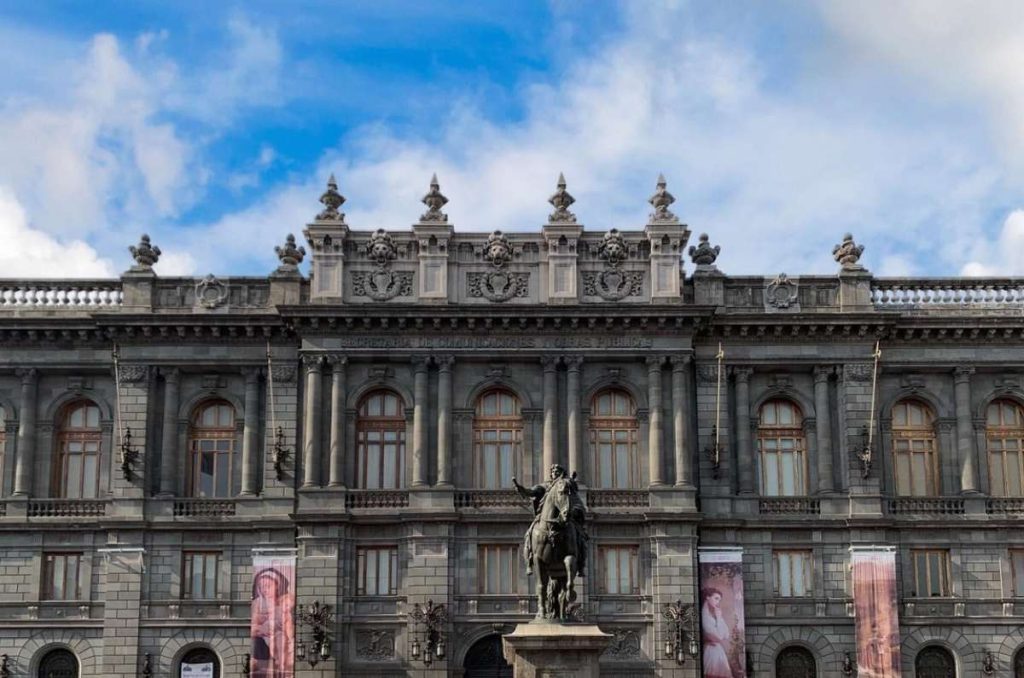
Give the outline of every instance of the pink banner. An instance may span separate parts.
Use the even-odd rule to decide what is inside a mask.
[[[253,560],[253,575],[251,621],[251,657],[250,678],[294,678],[295,613],[295,557],[256,556]]]
[[[742,563],[742,551],[737,549],[708,550],[700,549],[699,554],[699,569],[701,589],[700,604],[703,678],[746,678],[744,595]]]
[[[897,601],[895,553],[888,549],[856,549],[851,549],[857,652],[858,678],[900,678],[900,642]]]

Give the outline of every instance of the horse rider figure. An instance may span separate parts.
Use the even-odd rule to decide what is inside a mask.
[[[532,538],[533,532],[539,521],[545,495],[550,491],[569,495],[569,515],[565,518],[574,524],[577,537],[578,567],[578,576],[583,577],[586,563],[587,546],[589,536],[585,529],[586,509],[578,493],[577,475],[574,471],[571,476],[567,476],[566,470],[558,463],[551,465],[548,482],[528,488],[520,484],[516,478],[511,478],[515,488],[522,497],[531,499],[534,513],[534,518],[524,537],[524,555],[528,575],[533,575],[533,553]],[[549,534],[549,539],[554,535]]]

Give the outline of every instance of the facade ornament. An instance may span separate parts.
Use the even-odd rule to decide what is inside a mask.
[[[599,272],[585,271],[582,275],[585,296],[598,296],[607,301],[617,301],[630,296],[636,296],[642,293],[644,275],[643,271],[623,271],[622,266],[628,257],[628,249],[625,241],[620,232],[613,228],[604,236],[597,250],[599,257],[605,261],[605,270]]]
[[[226,303],[229,296],[229,290],[228,286],[217,278],[213,274],[209,274],[195,285],[195,298],[197,303],[204,308],[209,309],[214,309]]]
[[[640,637],[636,629],[628,628],[612,628],[607,631],[613,635],[612,640],[604,652],[604,657],[610,660],[634,660],[639,658],[641,654],[641,644]]]
[[[495,230],[488,238],[483,254],[484,258],[496,268],[501,269],[512,260],[513,250],[509,241],[500,230]]]
[[[499,230],[495,230],[488,238],[483,250],[483,258],[490,263],[492,270],[484,272],[471,272],[467,274],[467,294],[471,297],[481,297],[493,302],[503,302],[518,297],[528,297],[529,283],[529,273],[509,272],[505,267],[511,262],[514,251],[507,237]]]
[[[357,630],[355,636],[356,658],[365,661],[385,661],[395,658],[395,632],[391,630],[381,630],[367,629],[365,630]]]
[[[366,296],[377,301],[386,301],[399,296],[412,296],[412,291],[413,272],[393,272],[389,264],[398,257],[398,250],[390,234],[379,228],[370,238],[365,247],[365,254],[375,265],[374,271],[356,271],[352,273],[353,293],[358,296]]]
[[[668,208],[675,202],[675,198],[666,188],[667,184],[663,174],[659,174],[655,193],[647,200],[654,208],[654,212],[650,214],[651,223],[678,223],[678,217]]]
[[[699,237],[699,245],[689,247],[689,253],[691,260],[695,265],[709,267],[713,266],[720,252],[720,245],[711,246],[709,242],[709,235],[703,232]]]
[[[397,258],[397,248],[391,236],[383,229],[378,229],[370,238],[365,249],[366,256],[380,268],[384,268],[392,261]]]
[[[297,370],[294,364],[273,364],[271,368],[272,378],[275,383],[294,383],[297,376]]]
[[[781,273],[765,287],[765,303],[767,307],[781,310],[792,309],[797,305],[798,289],[796,283],[790,280],[785,273]]]
[[[144,381],[148,377],[149,369],[148,365],[129,364],[125,365],[120,365],[118,370],[120,381],[126,383],[136,383]]]
[[[147,270],[152,270],[153,265],[157,263],[161,254],[160,247],[152,246],[149,234],[143,234],[137,246],[131,246],[128,248],[136,264],[133,269],[137,271]]]
[[[628,257],[628,252],[625,240],[617,229],[613,228],[604,235],[601,243],[598,248],[598,255],[610,266],[616,268],[620,267]]]
[[[296,245],[295,235],[289,233],[283,246],[275,246],[274,250],[278,257],[281,263],[277,271],[279,273],[293,273],[298,272],[298,266],[304,259],[306,252],[304,247]]]
[[[833,247],[833,255],[835,259],[841,266],[842,270],[851,270],[855,271],[864,270],[864,267],[858,263],[864,249],[864,245],[858,245],[854,242],[852,234],[846,233],[843,237],[843,242]]]
[[[439,184],[436,173],[432,177],[429,192],[422,198],[422,202],[428,207],[428,211],[421,215],[420,222],[439,222],[443,223],[447,222],[448,218],[441,210],[449,201],[440,191]]]
[[[343,223],[345,215],[338,210],[345,203],[346,199],[338,190],[336,179],[332,173],[328,179],[326,191],[320,196],[320,201],[326,208],[316,216],[316,221],[335,221]]]
[[[568,209],[576,200],[566,189],[567,184],[563,174],[560,172],[556,192],[550,197],[548,201],[555,209],[553,213],[549,215],[549,223],[576,223],[576,216]]]

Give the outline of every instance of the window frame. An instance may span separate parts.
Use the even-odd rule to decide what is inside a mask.
[[[386,388],[375,388],[361,397],[356,410],[356,442],[355,485],[356,489],[387,490],[403,489],[405,485],[405,462],[407,450],[406,432],[407,428],[405,401],[396,391]],[[367,408],[376,397],[394,398],[396,405],[396,415],[371,415],[367,413]],[[394,475],[388,482],[385,477],[387,447],[392,444],[395,448]],[[373,487],[367,482],[370,464],[371,454],[377,455],[377,481]],[[390,433],[395,433],[393,442],[387,439]],[[382,401],[381,411],[385,412],[386,401]],[[372,434],[377,434],[378,440],[371,440]]]
[[[950,549],[932,548],[910,549],[913,578],[913,598],[948,598],[953,597]],[[931,595],[931,563],[929,559],[933,556],[939,559],[939,566],[940,592],[935,595]],[[928,593],[921,594],[921,583],[919,566],[919,560],[922,556],[925,560],[925,582]]]
[[[482,489],[507,489],[512,477],[520,475],[520,465],[524,424],[521,399],[508,388],[496,387],[485,390],[476,399],[472,427],[473,455],[473,479],[474,487]],[[500,449],[503,443],[511,443],[509,466],[511,475],[507,482],[502,478]],[[488,484],[486,456],[492,446],[497,457],[493,465],[498,477],[495,484]],[[487,414],[482,411],[488,397],[499,396],[498,414]],[[501,397],[506,397],[511,401],[513,414],[501,415]],[[484,437],[491,432],[495,434],[495,440],[485,440]],[[507,434],[508,440],[501,439],[503,434]]]
[[[218,551],[194,550],[189,550],[182,553],[182,581],[180,595],[181,600],[203,601],[219,599],[220,585],[220,570],[222,553]],[[209,563],[207,559],[212,558],[212,577],[213,595],[196,596],[192,588],[192,583],[194,576],[195,557],[203,557],[203,573],[207,575]],[[204,584],[202,593],[208,593],[205,589],[206,578],[201,579]]]
[[[809,549],[778,549],[772,551],[773,579],[773,595],[778,598],[795,599],[810,598],[814,596],[814,551]],[[793,567],[794,556],[799,556],[803,564],[801,577],[804,585],[804,592],[799,594],[792,592],[795,588],[793,584],[796,580]],[[788,596],[782,592],[781,579],[782,565],[780,556],[789,557],[789,577],[791,592]]]
[[[375,545],[359,546],[356,550],[356,590],[355,595],[359,597],[373,597],[394,596],[398,595],[398,545]],[[388,593],[380,593],[380,554],[387,551],[389,564]],[[378,582],[377,590],[367,593],[369,554],[376,554],[373,559],[374,573],[374,581]]]
[[[81,397],[69,403],[62,408],[60,413],[57,438],[57,462],[54,466],[52,481],[55,497],[70,499],[100,499],[103,456],[103,429],[102,412],[95,402]],[[72,460],[78,458],[78,486],[76,492],[69,492],[70,482],[69,466]],[[87,463],[91,458],[94,472],[90,475],[93,484],[91,497],[86,494],[87,475],[85,470]],[[71,420],[74,414],[83,409],[83,426],[72,426]],[[90,410],[94,410],[96,426],[89,426]],[[79,452],[68,449],[73,445],[81,446]]]
[[[757,446],[757,458],[759,466],[760,495],[768,497],[807,496],[809,483],[808,471],[807,437],[804,427],[806,419],[799,404],[792,400],[784,397],[773,397],[764,401],[758,409]],[[771,407],[776,409],[775,420],[779,420],[777,411],[780,405],[786,405],[791,409],[793,416],[793,425],[765,424],[765,409]],[[795,474],[792,494],[785,494],[783,471],[783,458],[788,451],[794,456],[792,467]],[[767,456],[773,453],[776,458],[774,466],[776,470],[775,487],[769,488]],[[787,450],[782,441],[792,441],[792,450]],[[766,449],[766,442],[772,442],[774,450]]]
[[[985,438],[986,452],[988,456],[989,492],[991,496],[1002,497],[1024,497],[1024,405],[1010,398],[996,398],[990,402],[986,408],[985,429]],[[1008,453],[1016,453],[1017,464],[1016,475],[1018,486],[1015,491],[1008,487],[1007,461]],[[1017,425],[1006,425],[1003,414],[1006,406],[1017,415],[1018,420]],[[994,460],[998,457],[1002,483],[997,483],[992,470],[997,466]],[[998,423],[994,425],[991,421],[994,407],[998,415]],[[999,449],[994,449],[994,443],[998,443]],[[1017,448],[1011,450],[1010,442]]]
[[[50,602],[68,602],[85,600],[82,581],[85,562],[85,553],[80,551],[54,551],[42,553],[40,600]],[[71,581],[68,577],[68,560],[74,558],[75,565],[73,582],[75,589],[73,598],[65,594],[60,597],[57,596],[54,584],[56,571],[54,565],[56,559],[64,560],[62,585],[65,593]]]
[[[222,398],[204,400],[193,409],[189,424],[188,441],[188,453],[186,473],[186,496],[197,498],[228,498],[234,496],[234,476],[237,441],[238,413],[233,404]],[[201,423],[202,415],[212,407],[227,407],[232,415],[230,427],[221,423],[218,409],[217,426],[207,426]],[[202,457],[212,452],[213,457],[213,490],[211,494],[203,494],[202,485]],[[227,459],[225,472],[227,485],[225,494],[220,493],[219,484],[218,463],[221,456]],[[214,450],[203,450],[199,448],[206,442],[216,443]],[[226,449],[220,449],[219,443],[226,443]]]
[[[1009,562],[1011,577],[1011,585],[1010,596],[1016,598],[1024,598],[1024,548],[1009,548]],[[1018,562],[1020,565],[1019,569],[1017,566]]]
[[[521,586],[519,574],[521,561],[518,544],[488,543],[477,545],[477,583],[476,592],[480,595],[520,595],[524,593]],[[490,572],[488,567],[493,558],[497,559],[499,569],[498,576],[498,589],[502,588],[502,582],[507,582],[507,590],[487,590],[490,586],[489,578]]]
[[[892,454],[894,494],[900,497],[924,497],[939,496],[941,492],[941,479],[939,473],[938,446],[936,430],[937,418],[934,408],[927,402],[916,398],[901,398],[891,407],[890,443]],[[909,408],[906,417],[907,424],[897,424],[897,408],[913,406],[920,407],[927,420],[925,424],[918,426],[909,423],[911,419]],[[914,488],[915,478],[913,471],[915,464],[914,455],[923,455],[925,466],[925,493],[917,493]],[[907,456],[907,472],[911,474],[907,481],[908,492],[901,491],[901,482],[900,461],[902,456]],[[914,449],[917,443],[922,449]]]
[[[598,573],[598,591],[599,595],[620,596],[641,596],[639,546],[634,544],[609,544],[597,547]],[[622,582],[620,574],[615,587],[610,587],[607,554],[614,551],[617,555],[616,563],[617,575],[622,563],[622,556],[626,555],[630,570],[629,576],[630,592],[620,592],[618,584]]]
[[[588,432],[593,472],[590,478],[594,489],[634,489],[639,487],[638,459],[639,455],[639,425],[636,400],[626,389],[614,387],[600,389],[591,399]],[[620,445],[625,445],[626,465],[626,476],[625,484],[620,484],[618,476]],[[605,479],[601,445],[610,445],[609,471],[611,478]],[[611,414],[601,414],[599,400],[604,397],[612,397]],[[621,397],[626,405],[627,415],[615,414],[617,397]],[[625,435],[625,441],[617,440],[620,433]],[[601,439],[606,433],[611,440]]]

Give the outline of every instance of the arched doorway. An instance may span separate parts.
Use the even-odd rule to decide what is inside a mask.
[[[944,648],[937,646],[929,646],[920,651],[915,660],[915,672],[916,678],[956,678],[955,661],[950,652]]]
[[[501,635],[494,634],[477,641],[467,652],[464,662],[464,678],[512,678],[513,674],[512,668],[503,658]]]
[[[40,662],[38,673],[39,678],[78,678],[79,674],[79,667],[77,658],[72,652],[66,649],[55,649],[46,654]]]
[[[1016,654],[1014,658],[1013,668],[1014,672],[1014,678],[1024,678],[1024,649],[1020,649]]]
[[[804,647],[792,646],[782,650],[776,658],[776,678],[817,678],[816,664],[812,653]]]
[[[199,647],[190,650],[183,656],[180,663],[178,676],[185,677],[200,676],[204,678],[220,678],[220,669],[218,657],[210,648]]]

